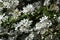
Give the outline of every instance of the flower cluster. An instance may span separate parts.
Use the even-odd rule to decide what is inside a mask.
[[[0,8],[13,8],[18,5],[19,1],[17,0],[0,0],[1,5]]]
[[[0,40],[59,40],[60,36],[59,33],[60,35],[60,25],[59,27],[60,23],[60,5],[59,7],[60,3],[60,0],[55,0],[57,1],[53,0],[0,0]],[[57,36],[58,34],[58,38]]]
[[[22,19],[24,20],[20,20],[22,21],[16,24],[14,24],[15,30],[18,30],[18,27],[21,32],[28,32],[31,24],[32,24],[32,21],[30,21],[27,19]]]

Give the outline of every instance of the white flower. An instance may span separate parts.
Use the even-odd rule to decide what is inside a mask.
[[[14,38],[13,37],[9,37],[8,40],[14,40]]]
[[[45,17],[40,18],[40,22],[36,23],[34,31],[35,30],[36,31],[37,29],[37,34],[42,33],[40,34],[44,34],[47,28],[49,28],[52,24],[52,23],[50,20],[49,21],[47,16],[43,16]]]
[[[2,21],[5,22],[8,18],[8,16],[6,16],[2,18]]]
[[[0,39],[0,40],[4,40],[2,39]]]
[[[2,19],[3,15],[0,15],[0,21]]]
[[[2,0],[3,2],[2,1],[3,5],[3,8],[9,8],[13,9],[18,5],[19,1],[17,0]]]
[[[57,0],[56,4],[59,4],[60,2],[60,0]]]
[[[1,0],[0,0],[0,2],[4,2]]]
[[[60,23],[60,15],[57,19],[58,23]]]
[[[1,15],[0,16],[0,21],[2,19],[5,14]]]
[[[56,13],[57,12],[59,11],[59,6],[55,6]]]
[[[52,25],[52,22],[46,18],[49,18],[45,16],[45,17],[40,18],[40,22],[36,23],[35,27],[36,25],[36,30],[41,30],[43,28],[50,28],[48,27]]]
[[[3,22],[1,21],[3,17],[5,14],[1,15],[0,16],[0,24]]]
[[[4,2],[3,1],[4,7],[9,8],[10,8],[10,3],[8,2]]]
[[[47,6],[51,3],[49,1],[51,0],[45,0],[44,5],[45,6]]]
[[[10,3],[12,8],[14,8],[18,5],[19,1],[17,0],[9,0],[12,2]]]
[[[34,9],[33,5],[29,4],[25,7],[23,7],[23,12],[22,10],[23,13],[32,12],[34,11]]]
[[[30,35],[29,33],[29,36],[24,39],[26,40],[33,40],[34,36],[33,31]]]
[[[47,31],[49,30],[47,29],[41,29],[40,33],[43,34]]]
[[[20,27],[20,31],[23,32],[28,32],[30,26],[32,22],[33,21],[29,21],[28,19],[22,19],[24,20],[20,20],[22,21],[16,24],[14,24],[15,28],[15,30],[19,29],[17,28]]]
[[[40,23],[42,22],[36,23],[36,29],[39,30],[43,28],[48,27],[48,24],[47,23],[49,22],[45,21],[44,22]]]
[[[41,18],[40,17],[40,22],[43,22],[44,20],[48,20],[46,19],[49,17],[45,16]]]
[[[19,15],[20,16],[21,15],[21,11],[20,11],[17,9],[15,9],[13,13],[9,13],[13,15],[14,19],[17,19]]]
[[[17,4],[18,6],[19,1],[18,0],[14,0],[16,6]]]
[[[34,8],[39,9],[41,5],[41,2],[39,0],[38,2],[34,2],[33,4]]]
[[[56,14],[54,14],[54,17],[56,17]]]

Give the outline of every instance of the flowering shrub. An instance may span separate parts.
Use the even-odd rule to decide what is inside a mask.
[[[60,0],[0,0],[0,40],[60,40]]]

